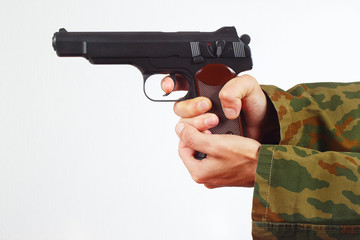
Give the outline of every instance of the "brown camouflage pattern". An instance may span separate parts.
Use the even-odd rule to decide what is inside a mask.
[[[262,240],[297,239],[311,240],[326,239],[332,240],[347,239],[360,239],[360,109],[360,82],[354,83],[323,83],[301,84],[287,91],[282,90],[274,86],[262,86],[277,110],[281,132],[281,140],[279,145],[264,145],[260,148],[254,191],[252,219],[253,217],[253,238]]]

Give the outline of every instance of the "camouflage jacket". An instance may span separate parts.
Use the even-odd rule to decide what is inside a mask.
[[[280,125],[281,137],[279,145],[263,145],[260,149],[254,191],[252,216],[253,222],[253,238],[261,240],[297,239],[301,240],[324,239],[333,239],[360,240],[360,82],[356,83],[323,83],[301,84],[287,91],[282,90],[273,86],[262,86],[277,110]]]

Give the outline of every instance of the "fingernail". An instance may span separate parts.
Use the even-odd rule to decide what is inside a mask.
[[[209,127],[213,127],[217,125],[218,123],[218,118],[215,117],[215,116],[211,116],[209,117],[204,120],[205,124]]]
[[[204,111],[208,110],[209,106],[210,107],[208,102],[203,100],[198,103],[198,108],[200,111]]]
[[[175,128],[175,130],[178,136],[179,135],[180,135],[185,126],[185,124],[180,122],[180,123],[177,124]]]
[[[236,118],[236,113],[235,109],[229,108],[224,108],[224,112],[227,118],[233,119]]]

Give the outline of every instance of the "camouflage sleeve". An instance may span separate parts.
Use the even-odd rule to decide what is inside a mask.
[[[260,149],[255,183],[252,214],[253,222],[253,239],[351,239],[360,239],[360,102],[360,82],[356,83],[335,83],[301,84],[287,91],[282,90],[273,86],[262,86],[277,110],[280,125],[281,137],[279,145],[263,145]]]

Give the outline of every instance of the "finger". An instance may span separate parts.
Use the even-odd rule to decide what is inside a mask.
[[[180,119],[180,122],[183,122],[188,124],[194,127],[198,130],[200,131],[204,131],[214,127],[218,125],[219,121],[219,119],[217,116],[217,115],[210,113],[206,113],[192,118],[184,118]]]
[[[174,106],[174,110],[175,114],[182,118],[191,118],[202,114],[210,110],[212,106],[211,100],[205,97],[199,97],[191,99],[175,103]]]
[[[190,174],[192,178],[195,182],[200,184],[204,184],[204,186],[210,189],[216,188],[221,186],[206,183],[205,179],[203,175],[204,164],[206,164],[204,160],[198,160],[193,157],[195,153],[196,152],[192,149],[188,147],[181,141],[179,143],[179,155]]]
[[[193,180],[198,183],[202,183],[200,181],[199,173],[202,168],[203,161],[198,160],[194,158],[195,151],[192,149],[188,147],[180,140],[179,142],[179,146],[178,151],[179,155],[183,162],[185,166],[189,172]]]
[[[189,89],[187,80],[181,75],[177,74],[175,75],[176,79],[176,86],[174,83],[173,79],[169,76],[166,77],[162,79],[161,83],[161,87],[162,89],[165,93],[169,93],[173,91],[187,90]]]
[[[179,155],[183,161],[185,165],[188,169],[190,172],[190,169],[194,169],[195,167],[199,167],[199,163],[200,164],[204,161],[199,161],[199,160],[194,158],[194,155],[196,151],[188,147],[180,140],[179,143]],[[202,133],[209,135],[213,134],[208,130],[206,130]]]
[[[163,91],[167,94],[172,92],[174,89],[174,85],[175,85],[173,81],[170,77],[166,77],[161,80],[161,87]]]
[[[207,130],[206,130],[202,132],[205,134],[210,135],[213,133],[211,131]]]
[[[211,184],[207,184],[206,181],[207,180],[205,175],[204,170],[206,163],[207,158],[202,160],[195,159],[194,157],[195,151],[192,149],[188,147],[180,140],[179,145],[179,155],[183,162],[185,166],[188,170],[192,178],[196,183],[201,184],[205,184],[211,186]],[[213,185],[213,188],[215,188],[215,185]]]
[[[214,135],[199,132],[197,129],[188,124],[181,122],[179,123],[178,123],[175,129],[177,134],[186,147],[191,148],[191,149],[211,155],[217,155],[216,146],[213,144],[216,144],[214,140]]]
[[[226,83],[219,93],[219,97],[221,101],[223,108],[226,117],[230,119],[234,119],[238,117],[240,113],[242,105],[242,100],[253,95],[255,90],[260,89],[260,88],[256,80],[252,77],[248,75],[244,75],[235,78]]]

